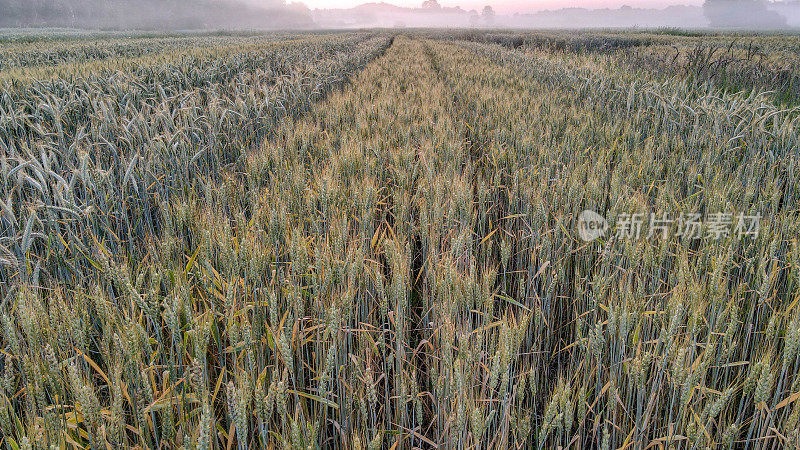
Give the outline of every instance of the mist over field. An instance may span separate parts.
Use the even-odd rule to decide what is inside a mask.
[[[580,3],[566,3],[564,8],[502,14],[496,13],[490,4],[481,9],[464,9],[460,7],[445,7],[434,0],[425,2],[419,8],[404,8],[385,3],[368,3],[349,9],[318,9],[311,12],[315,23],[325,28],[396,27],[548,28],[630,28],[634,27],[653,28],[665,27],[743,29],[763,30],[768,29],[782,29],[800,26],[800,2],[766,2],[759,0],[709,0],[701,6],[676,3],[663,8],[628,6],[613,8],[593,8],[577,7]]]
[[[281,0],[261,0],[257,6],[236,0],[49,0],[37,1],[15,0],[0,0],[0,27],[63,27],[97,29],[166,29],[179,30],[202,29],[307,29],[315,26],[305,10],[285,6]]]
[[[0,0],[0,27],[61,27],[95,29],[154,29],[177,30],[204,29],[244,29],[261,30],[272,29],[440,27],[453,28],[655,28],[664,27],[768,30],[800,27],[800,1],[730,0],[708,0],[702,5],[675,4],[661,8],[654,7],[630,6],[600,8],[581,7],[585,1],[563,2],[563,7],[540,10],[533,1],[529,8],[519,7],[517,12],[500,14],[489,0],[483,8],[467,8],[459,6],[444,6],[435,0],[420,1],[416,7],[403,7],[384,2],[370,2],[349,8],[311,8],[300,2],[287,4],[282,0],[44,0],[38,1]]]

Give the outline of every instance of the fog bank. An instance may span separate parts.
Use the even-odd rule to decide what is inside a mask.
[[[343,9],[310,9],[300,4],[287,5],[281,0],[0,0],[0,27],[59,27],[101,29],[148,29],[179,30],[202,29],[265,29],[445,27],[450,28],[630,28],[705,28],[751,30],[774,30],[800,27],[800,0],[769,2],[765,0],[707,0],[703,6],[676,5],[663,8],[647,8],[626,6],[611,9],[563,8],[524,14],[496,14],[489,0],[483,8],[444,7],[435,0],[420,0],[419,7],[401,7],[386,3],[366,3],[356,7]]]
[[[98,29],[162,29],[166,30],[197,29],[261,29],[284,28],[310,28],[315,26],[308,14],[285,6],[281,0],[261,0],[259,7],[232,0],[7,0],[0,0],[0,27],[60,27]]]
[[[567,8],[548,10],[525,14],[495,14],[491,7],[480,10],[468,10],[458,7],[443,7],[435,0],[427,0],[418,8],[404,8],[385,3],[368,3],[349,9],[317,9],[312,12],[313,22],[324,28],[398,27],[448,27],[453,28],[476,27],[507,28],[659,28],[665,27],[684,28],[704,28],[761,30],[800,27],[800,1],[778,2],[768,2],[760,0],[708,0],[704,6],[675,5],[664,8],[641,8],[626,6],[615,8],[590,9],[586,8]]]

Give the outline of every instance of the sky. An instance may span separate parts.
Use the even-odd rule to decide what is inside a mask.
[[[616,8],[623,5],[629,5],[635,7],[654,7],[659,8],[674,4],[688,4],[697,5],[702,4],[702,0],[460,0],[438,0],[444,6],[460,6],[466,9],[474,9],[479,10],[489,3],[498,13],[532,12],[545,9],[556,9],[567,7],[602,8],[607,7]],[[369,2],[381,0],[299,0],[311,8],[346,8]],[[382,0],[399,6],[415,7],[421,5],[423,0]]]

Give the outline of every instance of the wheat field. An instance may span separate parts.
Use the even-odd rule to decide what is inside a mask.
[[[0,39],[0,446],[7,448],[317,449],[797,448],[800,438],[800,36],[683,33],[679,30],[582,33],[414,30],[292,34],[54,35]],[[587,240],[580,235],[583,211],[593,211],[610,221],[603,235]],[[625,228],[636,215],[672,220],[643,220],[641,235]],[[694,236],[685,229],[687,214],[702,217]],[[757,228],[741,228],[744,218],[757,219]]]

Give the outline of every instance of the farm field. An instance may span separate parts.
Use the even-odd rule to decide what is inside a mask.
[[[620,32],[366,31],[336,33],[120,35],[10,35],[0,41],[0,445],[6,448],[298,448],[387,449],[438,448],[778,448],[800,446],[800,37],[790,35],[698,34],[673,30]],[[587,237],[586,216],[602,225]]]

